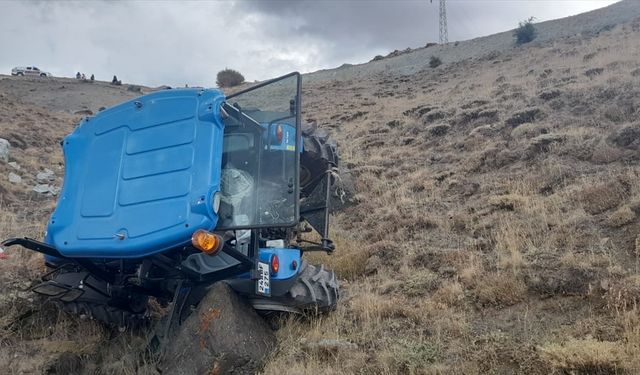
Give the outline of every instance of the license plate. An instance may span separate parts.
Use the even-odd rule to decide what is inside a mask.
[[[267,297],[271,296],[270,283],[270,267],[268,263],[258,262],[257,267],[258,274],[258,278],[256,282],[256,293],[260,295],[267,296]]]

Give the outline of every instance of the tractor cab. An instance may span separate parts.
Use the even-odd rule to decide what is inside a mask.
[[[277,87],[259,87],[228,97],[221,110],[225,127],[222,154],[222,162],[220,184],[220,206],[217,230],[223,230],[274,227],[291,227],[298,223],[299,167],[300,154],[299,129],[299,99],[297,77],[293,76],[272,84]]]

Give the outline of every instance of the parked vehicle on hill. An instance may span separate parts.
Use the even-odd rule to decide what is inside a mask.
[[[32,76],[47,77],[51,77],[52,75],[51,73],[42,71],[38,68],[34,66],[29,66],[27,67],[16,67],[12,69],[11,74],[13,76]]]
[[[203,297],[212,283],[224,281],[249,301],[255,309],[266,314],[277,312],[329,311],[335,308],[339,293],[335,274],[322,266],[310,265],[302,256],[307,251],[334,251],[328,225],[331,195],[336,191],[338,159],[335,144],[313,126],[301,126],[301,75],[292,73],[227,97],[217,89],[188,88],[157,91],[102,111],[93,117],[85,118],[62,143],[66,167],[64,183],[57,206],[50,218],[43,242],[28,238],[13,238],[2,242],[4,246],[18,245],[45,254],[45,263],[51,270],[33,290],[48,297],[67,310],[120,326],[136,325],[148,318],[147,303],[150,298],[170,307],[166,320],[179,323]],[[307,233],[314,230],[318,233],[316,242]]]

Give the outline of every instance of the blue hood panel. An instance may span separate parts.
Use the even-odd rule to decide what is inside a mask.
[[[219,90],[179,89],[162,91],[143,96],[101,112],[94,117],[86,119],[63,142],[66,168],[64,184],[57,207],[49,221],[46,241],[68,257],[135,258],[159,252],[188,242],[195,229],[210,229],[215,227],[217,218],[212,209],[213,194],[218,191],[222,152],[223,126],[219,110],[224,97]]]

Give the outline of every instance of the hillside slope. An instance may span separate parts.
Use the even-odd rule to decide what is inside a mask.
[[[340,274],[344,291],[338,310],[320,319],[292,319],[280,325],[278,346],[264,369],[265,374],[368,374],[372,373],[515,374],[605,374],[640,373],[639,266],[640,190],[638,186],[640,138],[640,21],[629,11],[635,2],[622,2],[616,17],[623,22],[599,33],[585,33],[514,48],[509,43],[499,51],[448,62],[435,69],[384,69],[304,81],[304,118],[316,120],[338,140],[342,158],[356,178],[359,204],[334,216],[332,224],[337,250],[332,256],[314,255],[315,261],[326,263]],[[145,341],[143,332],[111,332],[100,325],[58,312],[25,290],[43,270],[39,256],[13,249],[0,265],[0,367],[14,373],[155,373],[153,364],[138,360]],[[31,191],[45,167],[54,173],[45,183],[60,186],[63,160],[57,143],[81,117],[72,113],[99,100],[118,101],[138,94],[122,89],[91,87],[92,101],[65,109],[54,98],[69,94],[75,104],[85,89],[65,84],[36,87],[43,98],[32,98],[32,82],[7,78],[0,80],[0,137],[11,141],[10,158],[20,169],[0,161],[0,238],[24,233],[39,238],[56,197]],[[20,174],[21,183],[8,183],[8,173]]]
[[[591,37],[577,36],[531,45],[412,74],[378,73],[366,78],[308,84],[305,90],[306,116],[333,130],[343,157],[356,176],[360,205],[336,216],[333,224],[339,246],[333,257],[320,257],[347,279],[346,297],[337,312],[318,322],[291,324],[281,331],[281,349],[267,368],[267,374],[285,373],[498,373],[502,374],[597,373],[640,373],[640,328],[636,306],[640,293],[638,270],[640,194],[639,182],[640,22],[636,20]],[[306,340],[337,339],[358,345],[332,353],[305,350],[298,335]]]
[[[500,33],[464,41],[452,42],[445,45],[438,45],[410,50],[397,50],[398,56],[385,58],[381,60],[357,65],[345,64],[338,68],[318,71],[307,75],[306,82],[319,82],[331,80],[360,79],[379,73],[404,74],[414,74],[428,67],[429,61],[432,56],[436,56],[446,63],[456,63],[471,58],[480,58],[510,51],[514,48],[512,31]],[[624,0],[607,7],[565,18],[538,23],[536,25],[538,36],[534,43],[539,43],[559,41],[565,38],[578,37],[590,38],[608,30],[616,25],[633,21],[640,16],[640,2],[632,0]]]

